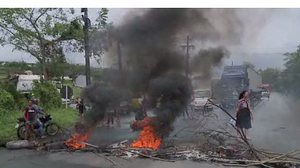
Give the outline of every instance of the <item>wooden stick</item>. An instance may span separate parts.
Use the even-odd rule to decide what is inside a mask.
[[[221,164],[224,166],[237,167],[245,167],[247,166],[243,164],[239,164],[235,163],[236,164]]]
[[[235,166],[239,166],[243,165],[243,167],[247,167],[249,165],[242,164],[239,162],[252,163],[260,163],[260,161],[252,160],[234,160],[226,159],[212,158],[211,161],[221,162],[222,163],[227,163],[224,165],[231,165],[231,167],[233,163]],[[262,164],[261,165],[268,168],[273,168],[273,167],[268,165]]]
[[[156,157],[148,155],[138,152],[134,151],[130,151],[130,150],[123,148],[119,148],[122,150],[132,153],[145,157],[155,160],[163,161],[170,162],[174,162],[177,160],[169,160]]]
[[[279,153],[271,152],[269,151],[257,150],[259,153],[268,157],[271,157],[270,155],[282,155]],[[285,157],[296,160],[300,160],[300,158],[298,157],[296,157],[292,155],[288,155]],[[273,157],[275,156],[272,156]]]
[[[288,155],[300,153],[300,151],[294,151],[289,153],[283,154],[282,155],[266,160],[262,161],[258,163],[248,164],[248,166],[260,165],[261,164],[267,163],[274,160],[284,157]]]
[[[110,146],[109,144],[109,147],[118,146],[127,142],[129,141],[127,140],[123,140],[123,141],[111,144]]]
[[[255,151],[255,150],[251,145],[247,139],[247,138],[242,128],[241,131],[239,129],[232,125],[233,128],[237,130],[237,132],[241,135],[242,139],[249,148],[254,156],[255,156],[257,160],[261,160]],[[236,119],[228,112],[223,108],[222,107],[217,105],[212,101],[209,98],[208,101],[209,102],[213,105],[217,107],[227,114],[229,117],[236,121]]]
[[[84,144],[91,147],[96,148],[101,148],[99,146],[88,143],[87,142],[79,141],[79,143]]]

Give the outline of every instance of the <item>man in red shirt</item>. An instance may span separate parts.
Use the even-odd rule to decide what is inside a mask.
[[[38,130],[39,136],[42,136],[43,132],[43,128],[42,124],[39,120],[37,115],[39,111],[34,104],[32,100],[29,100],[28,105],[25,109],[24,112],[24,118],[26,122],[26,129],[27,129],[26,131],[27,137],[30,130],[28,129],[34,129],[29,127],[38,126]]]

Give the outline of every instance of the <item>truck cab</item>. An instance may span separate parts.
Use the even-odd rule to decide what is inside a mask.
[[[259,89],[259,87],[262,83],[262,79],[260,75],[254,70],[246,66],[242,65],[234,65],[230,66],[225,66],[221,77],[219,85],[221,93],[217,94],[222,96],[218,99],[220,99],[221,103],[222,106],[227,109],[231,109],[234,108],[238,100],[238,94],[244,90],[246,90],[250,92],[250,97],[252,102],[256,102],[252,104],[257,104],[260,100],[261,89]]]

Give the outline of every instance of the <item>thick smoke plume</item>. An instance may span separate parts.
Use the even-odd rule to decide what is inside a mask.
[[[242,33],[242,26],[232,10],[229,12],[221,12],[217,19],[215,14],[212,10],[206,9],[148,9],[135,15],[131,13],[127,20],[114,31],[113,35],[115,39],[121,43],[123,64],[128,68],[120,76],[119,83],[112,86],[100,86],[96,84],[86,89],[84,96],[87,101],[92,105],[92,111],[89,118],[96,122],[102,119],[107,108],[111,105],[117,106],[120,100],[118,90],[129,90],[133,92],[140,92],[149,96],[149,108],[153,109],[158,119],[157,130],[166,135],[171,130],[172,124],[178,115],[185,109],[189,102],[191,97],[191,88],[190,81],[184,76],[185,66],[185,53],[180,46],[183,43],[186,36],[190,35],[194,42],[206,42],[217,43],[219,41],[231,43],[239,43],[239,37]],[[200,72],[205,75],[209,76],[211,68],[219,64],[227,52],[225,48],[213,48],[205,50],[201,50],[197,56],[192,59],[191,69],[190,73],[196,73]],[[215,27],[216,24],[210,20],[210,16],[224,24],[217,25],[222,27]]]
[[[105,113],[110,110],[114,110],[116,109],[114,108],[119,106],[121,101],[129,97],[129,92],[119,87],[114,86],[114,84],[112,84],[96,83],[92,85],[85,89],[82,95],[83,96],[85,101],[89,103],[91,106],[92,110],[87,112],[85,116],[85,122],[87,122],[83,124],[89,128],[96,126],[96,124],[100,121],[105,117]]]
[[[192,59],[191,62],[191,71],[194,72],[200,72],[202,73],[204,78],[208,78],[209,79],[212,67],[220,66],[224,57],[225,56],[229,56],[229,51],[222,47],[217,47],[219,48],[213,48],[203,49],[198,52]]]
[[[191,85],[189,80],[185,77],[179,74],[170,73],[172,74],[163,75],[151,80],[147,92],[149,96],[151,105],[157,108],[153,108],[157,118],[158,118],[155,124],[160,135],[161,136],[167,136],[172,129],[172,124],[175,120],[181,113],[185,109],[187,104],[189,101],[191,94]],[[157,106],[157,100],[159,100],[159,104]]]

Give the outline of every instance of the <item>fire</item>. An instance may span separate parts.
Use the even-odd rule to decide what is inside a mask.
[[[76,133],[74,133],[71,137],[71,138],[66,141],[65,140],[65,145],[66,145],[71,148],[74,149],[81,149],[86,147],[86,146],[85,142],[87,141],[89,137],[89,133],[82,134]]]
[[[150,148],[155,150],[159,149],[160,146],[162,142],[162,138],[158,137],[156,134],[154,127],[150,125],[146,126],[145,126],[140,133],[140,134],[137,140],[132,143],[131,146],[137,148]]]

